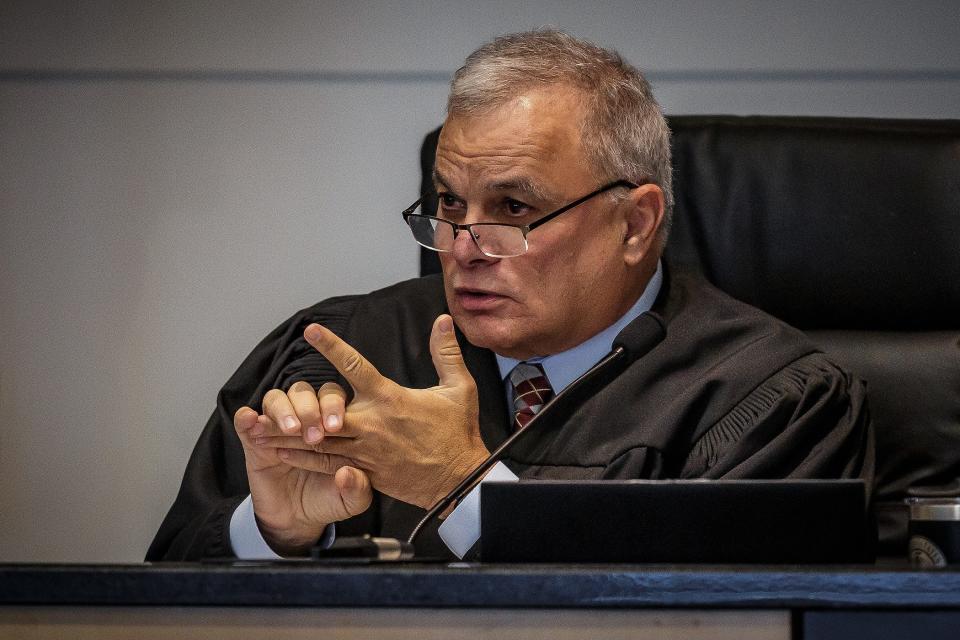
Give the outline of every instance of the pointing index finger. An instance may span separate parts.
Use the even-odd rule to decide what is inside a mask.
[[[305,340],[325,357],[344,377],[353,388],[355,392],[376,392],[385,379],[369,361],[364,358],[361,354],[331,331],[319,324],[314,323],[307,326],[304,332]]]

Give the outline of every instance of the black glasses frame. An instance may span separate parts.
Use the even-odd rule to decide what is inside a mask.
[[[521,231],[525,240],[529,232],[557,217],[562,214],[607,191],[620,187],[631,189],[639,188],[640,185],[625,179],[619,179],[595,190],[526,225],[520,225],[505,223],[484,222],[461,224],[435,216],[412,213],[429,196],[423,196],[401,212],[405,223],[409,226],[409,217],[414,216],[436,220],[451,225],[454,230],[454,239],[461,230],[467,231],[474,240],[481,252],[484,252],[472,230],[473,226],[488,226],[492,225],[517,228]],[[424,247],[431,250],[441,252],[445,251],[432,247]]]

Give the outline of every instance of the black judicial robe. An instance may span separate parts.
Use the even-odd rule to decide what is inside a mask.
[[[873,439],[863,385],[818,352],[802,333],[754,308],[734,300],[696,277],[668,272],[654,308],[666,320],[666,338],[576,409],[543,422],[508,454],[505,464],[522,477],[588,479],[645,478],[864,478],[871,487],[874,468]],[[219,393],[216,408],[191,455],[179,493],[148,552],[146,560],[185,560],[232,555],[229,539],[229,520],[235,508],[249,492],[240,442],[233,427],[233,414],[243,404],[259,409],[265,392],[304,380],[316,387],[329,380],[343,381],[329,363],[306,343],[301,333],[309,323],[318,322],[333,330],[372,362],[382,374],[407,387],[426,388],[438,383],[427,345],[433,320],[447,309],[439,275],[406,281],[367,295],[332,298],[301,311],[279,326],[256,347]],[[507,436],[510,423],[503,385],[492,352],[471,345],[458,333],[466,364],[478,384],[481,434],[490,451]],[[377,494],[369,511],[337,525],[338,535],[373,534],[406,539],[424,510]],[[417,554],[453,557],[436,534],[436,523],[418,538]]]

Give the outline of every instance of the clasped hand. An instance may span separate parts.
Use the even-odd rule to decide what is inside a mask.
[[[479,435],[479,414],[476,386],[464,363],[450,315],[441,315],[433,324],[429,349],[440,383],[429,389],[408,389],[381,375],[369,361],[329,330],[315,323],[306,328],[304,338],[337,368],[355,392],[347,407],[345,390],[336,383],[326,383],[317,391],[305,382],[297,382],[286,393],[276,388],[265,395],[262,416],[246,406],[235,414],[235,425],[243,445],[254,508],[262,532],[275,549],[291,552],[303,549],[317,539],[327,524],[361,513],[369,507],[372,487],[392,497],[427,509],[450,491],[489,454]]]

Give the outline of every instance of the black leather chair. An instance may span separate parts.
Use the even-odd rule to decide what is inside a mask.
[[[669,119],[673,135],[676,206],[674,227],[666,253],[671,264],[699,271],[719,288],[808,332],[823,349],[867,381],[877,438],[877,483],[874,500],[882,555],[905,554],[907,512],[903,500],[910,486],[947,484],[960,476],[960,120],[930,121],[792,117],[677,116]],[[426,138],[421,155],[425,193],[428,189],[438,130]],[[438,271],[435,253],[421,252],[422,272]]]

